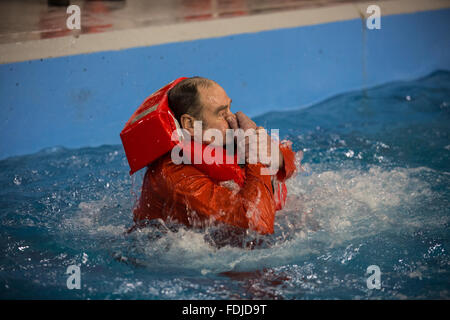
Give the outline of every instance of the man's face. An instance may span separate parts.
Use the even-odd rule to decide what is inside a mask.
[[[216,129],[220,131],[222,135],[223,141],[222,145],[226,145],[226,130],[231,128],[226,118],[235,115],[232,114],[230,109],[232,100],[228,96],[223,88],[215,83],[207,88],[199,88],[200,100],[203,107],[201,117],[203,121],[203,134],[208,129]],[[207,143],[212,141],[203,141]]]

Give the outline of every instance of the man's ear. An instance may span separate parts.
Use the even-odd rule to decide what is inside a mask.
[[[180,118],[180,124],[182,128],[187,130],[191,136],[192,138],[194,135],[194,124],[195,118],[188,114],[183,114]]]

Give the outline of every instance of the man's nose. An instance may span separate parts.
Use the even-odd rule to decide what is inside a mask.
[[[232,113],[229,107],[226,111],[226,113],[225,117],[227,117],[231,116],[235,117],[235,114]]]

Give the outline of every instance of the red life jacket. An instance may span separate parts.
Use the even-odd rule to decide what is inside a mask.
[[[232,180],[242,187],[245,181],[245,173],[238,164],[237,153],[232,156],[227,154],[226,149],[222,147],[213,147],[206,144],[197,142],[193,139],[190,141],[182,141],[179,146],[182,150],[184,163],[190,164],[214,180],[219,182]],[[195,153],[199,153],[201,156],[200,163],[196,163]],[[213,161],[220,157],[220,152],[222,155],[218,161]]]
[[[181,140],[182,134],[178,123],[168,105],[168,101],[167,92],[178,83],[186,78],[182,77],[173,81],[149,96],[145,100],[136,110],[126,124],[120,135],[125,152],[130,168],[130,175],[143,168],[171,150],[179,141],[171,139],[172,132],[176,131],[178,135],[179,140]]]

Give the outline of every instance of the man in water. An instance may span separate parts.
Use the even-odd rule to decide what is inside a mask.
[[[159,219],[181,223],[190,227],[201,227],[212,224],[224,224],[240,228],[253,230],[261,234],[271,234],[274,230],[275,211],[281,208],[285,199],[280,199],[281,189],[287,190],[283,182],[296,172],[295,157],[289,143],[276,145],[279,148],[276,171],[273,175],[262,174],[262,169],[267,167],[267,163],[251,163],[247,147],[245,157],[245,164],[241,169],[246,179],[241,187],[233,188],[217,181],[191,164],[175,164],[172,160],[170,152],[159,158],[148,166],[143,182],[141,196],[134,212],[134,219],[137,226],[153,219]],[[181,81],[168,92],[169,105],[181,127],[193,137],[195,121],[202,121],[203,130],[216,129],[224,135],[222,141],[226,141],[226,129],[255,130],[256,135],[267,135],[267,142],[274,143],[267,134],[242,112],[231,113],[231,101],[224,89],[215,82],[206,78],[192,77]],[[247,146],[249,139],[245,139]]]

